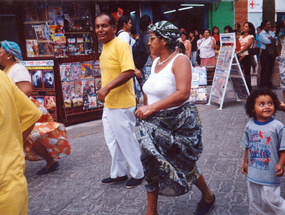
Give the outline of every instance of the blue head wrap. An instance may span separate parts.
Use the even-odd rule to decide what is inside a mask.
[[[16,59],[17,61],[17,59],[22,60],[22,56],[20,48],[18,44],[14,42],[4,40],[1,44],[1,48],[2,46],[9,54],[13,55]]]
[[[283,15],[282,18],[282,23],[285,19],[285,15]]]

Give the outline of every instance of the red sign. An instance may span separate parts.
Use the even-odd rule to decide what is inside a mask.
[[[249,5],[250,9],[254,9],[256,7],[256,3],[255,0],[250,0],[249,3]]]

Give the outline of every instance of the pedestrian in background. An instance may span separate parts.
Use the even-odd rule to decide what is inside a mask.
[[[271,27],[271,23],[267,20],[263,20],[261,24],[262,29],[263,29],[259,35],[259,39],[261,47],[260,64],[261,62],[260,81],[260,87],[265,87],[272,88],[273,86],[271,80],[272,75],[273,71],[274,63],[276,56],[277,52],[275,55],[273,48],[274,50],[274,46],[276,46],[276,38],[275,34],[271,31],[270,32]]]
[[[282,89],[283,93],[283,97],[285,101],[285,14],[282,18],[282,23],[280,23],[279,27],[278,32],[275,33],[278,35],[278,41],[280,50],[279,51],[279,57],[277,58],[279,66],[279,71],[281,79],[281,81],[280,85]]]
[[[205,38],[204,39],[203,33],[200,32],[198,36],[197,44],[197,48],[196,61],[199,66],[201,63],[200,51],[200,47]]]
[[[192,46],[191,48],[191,43],[187,38],[187,33],[186,31],[182,31],[181,37],[182,41],[183,45],[184,43],[185,49],[185,53],[187,57],[188,55],[189,60],[191,56],[191,52]]]
[[[255,38],[256,44],[256,48],[259,48],[259,53],[256,55],[257,59],[257,63],[259,66],[260,52],[260,47],[261,47],[259,39],[259,35],[262,30],[261,26],[259,26],[257,27],[256,40]]]
[[[98,92],[98,97],[101,102],[104,102],[104,106],[102,119],[104,130],[104,136],[112,158],[111,172],[109,177],[102,180],[102,184],[111,184],[129,180],[126,182],[126,188],[132,188],[138,185],[142,182],[144,176],[140,157],[141,152],[139,146],[135,133],[136,119],[134,113],[136,106],[132,78],[135,74],[135,68],[130,49],[127,43],[115,37],[116,28],[114,16],[103,13],[95,18],[95,31],[98,38],[103,44],[103,48],[100,57],[100,67],[102,75],[102,87]],[[128,180],[126,163],[127,161],[130,166],[130,173],[132,177]]]
[[[197,37],[196,39],[194,31],[190,31],[189,33],[189,37],[191,44],[191,62],[193,66],[196,66],[197,62],[196,63],[197,47]]]
[[[200,66],[215,65],[215,52],[216,42],[214,38],[212,37],[211,36],[211,31],[208,29],[207,28],[204,32],[204,38],[202,41],[200,46],[199,47],[200,51],[200,55],[201,61]]]
[[[192,73],[190,60],[185,55],[176,53],[177,40],[181,35],[180,30],[170,22],[162,21],[149,26],[150,36],[149,44],[151,53],[158,56],[153,63],[151,74],[143,88],[146,95],[147,101],[146,105],[138,108],[135,113],[138,118],[142,119],[139,134],[139,140],[142,151],[141,159],[143,164],[145,175],[145,185],[147,192],[148,205],[146,215],[158,215],[157,211],[158,195],[173,196],[177,196],[182,195],[190,191],[194,183],[202,193],[202,198],[197,207],[196,214],[200,215],[207,214],[213,209],[215,202],[215,196],[208,187],[203,176],[197,168],[196,163],[202,151],[202,136],[201,138],[202,127],[197,109],[194,104],[189,102],[191,83],[191,77]]]
[[[241,25],[239,23],[235,23],[234,28],[234,30],[238,30],[241,31]]]
[[[130,32],[131,34],[131,29],[132,25],[130,16],[126,15],[123,15],[119,18],[118,23],[118,24],[116,36],[120,39],[124,41],[129,45],[132,54],[132,48],[135,42],[135,40],[131,37]],[[133,82],[136,99],[136,102],[139,103],[139,99],[141,96],[141,92],[140,85],[136,77],[133,77]],[[138,77],[139,79],[141,75],[141,74],[137,73]]]
[[[0,152],[0,213],[10,215],[26,215],[28,212],[28,195],[27,182],[24,175],[25,167],[25,162],[23,150],[23,140],[25,140],[33,128],[35,123],[42,115],[41,111],[29,99],[11,80],[7,75],[0,71],[0,137],[1,141]]]
[[[251,66],[251,57],[250,57],[248,49],[253,46],[255,39],[255,29],[252,23],[250,22],[245,22],[243,25],[243,33],[239,40],[240,44],[241,44],[241,48],[240,50],[236,52],[236,54],[241,56],[242,57],[242,61],[241,59],[240,63],[243,68],[245,78],[249,91],[253,90],[252,89],[251,82],[251,76],[250,72]]]
[[[224,33],[232,33],[233,31],[232,27],[229,25],[228,25],[224,27]]]
[[[142,68],[140,68],[136,69],[136,74],[136,75],[139,79],[140,76],[142,79],[142,83],[144,84],[150,75],[150,70],[152,63],[152,58],[150,54],[149,46],[148,45],[149,37],[149,33],[147,29],[147,25],[148,27],[151,23],[152,22],[149,16],[150,15],[145,14],[140,18],[139,23],[140,28],[141,32],[142,32],[140,36],[142,40],[143,51],[143,58],[147,58],[146,62],[145,63]],[[140,72],[140,74],[137,74],[137,72],[139,73]],[[137,70],[139,70],[138,72]]]
[[[247,124],[245,128],[245,132],[242,141],[245,148],[244,162],[240,171],[244,174],[247,174],[247,178],[249,202],[249,214],[270,214],[285,215],[285,201],[280,195],[280,180],[284,173],[285,157],[285,132],[284,125],[279,121],[272,117],[279,108],[279,101],[277,95],[268,88],[262,88],[253,91],[248,98],[245,105],[246,113],[251,119]]]
[[[218,27],[219,26],[213,26],[212,29],[212,35],[214,38],[217,44],[218,41],[220,41],[220,37],[219,33],[220,35],[220,31]]]

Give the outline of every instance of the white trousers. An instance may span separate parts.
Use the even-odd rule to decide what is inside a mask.
[[[248,182],[249,204],[249,214],[252,215],[284,215],[285,213],[285,203],[284,199],[280,196],[280,186],[266,186],[253,183],[249,181]]]
[[[142,178],[144,176],[142,164],[140,158],[141,153],[140,149],[139,144],[136,137],[135,132],[136,119],[134,113],[136,107],[121,109],[110,109],[105,107],[103,111],[103,115],[102,119],[104,130],[104,134],[107,145],[111,154],[112,159],[111,172],[111,178],[121,177],[127,175],[127,171],[126,162],[130,165],[130,173],[133,178],[138,179]]]

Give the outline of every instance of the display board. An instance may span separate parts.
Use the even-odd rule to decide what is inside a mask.
[[[192,81],[191,86],[190,101],[196,104],[197,103],[207,103],[207,72],[206,67],[193,67],[192,70]]]
[[[220,34],[220,40],[221,46],[217,62],[216,68],[209,100],[208,105],[210,105],[211,101],[219,104],[220,106],[219,110],[221,110],[223,105],[224,100],[226,93],[228,82],[230,80],[237,99],[238,100],[242,99],[246,99],[249,94],[249,91],[244,78],[238,59],[235,53],[235,33],[229,33],[227,34]]]
[[[25,66],[28,70],[30,73],[32,82],[32,86],[33,90],[31,96],[33,98],[40,102],[49,112],[53,118],[57,121],[57,117],[56,96],[55,82],[54,71],[54,64],[53,60],[43,60],[41,61],[21,61],[21,64]]]

